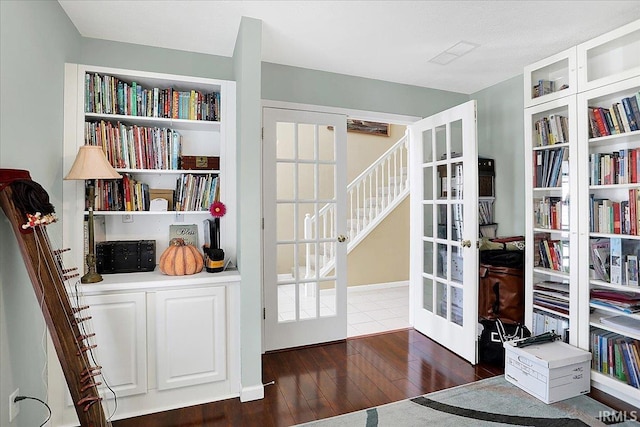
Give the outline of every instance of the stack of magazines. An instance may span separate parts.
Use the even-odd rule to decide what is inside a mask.
[[[593,305],[602,307],[630,314],[635,313],[640,313],[640,294],[632,292],[624,292],[601,289],[592,289],[590,293],[591,298],[590,301]]]

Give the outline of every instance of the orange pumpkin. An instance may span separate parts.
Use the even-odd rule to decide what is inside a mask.
[[[203,257],[196,247],[192,245],[186,244],[182,238],[175,238],[170,241],[169,247],[162,253],[159,262],[159,268],[162,273],[173,276],[188,275],[194,274],[203,270]]]

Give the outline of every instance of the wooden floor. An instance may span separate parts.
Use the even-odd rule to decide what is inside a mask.
[[[113,422],[113,427],[174,427],[227,426],[287,426],[333,416],[392,402],[502,374],[502,369],[489,366],[471,365],[413,329],[351,339],[341,342],[263,355],[263,383],[275,382],[265,386],[265,399],[241,403],[238,398],[135,418]],[[619,409],[626,409],[622,403],[601,394],[593,396]]]

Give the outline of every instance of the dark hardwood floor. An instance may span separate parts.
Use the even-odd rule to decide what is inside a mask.
[[[238,398],[114,422],[112,427],[134,427],[287,426],[333,416],[392,402],[502,374],[504,370],[492,366],[472,365],[416,331],[411,329],[370,336],[348,339],[347,341],[267,354],[263,356],[263,383],[275,383],[265,386],[265,399],[241,403]],[[594,397],[618,409],[633,410],[626,404],[602,393],[595,393]]]

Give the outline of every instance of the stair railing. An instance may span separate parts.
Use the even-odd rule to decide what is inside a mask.
[[[408,164],[408,132],[399,140],[347,186],[347,211],[349,240],[347,248],[348,253],[359,244],[409,193]],[[333,268],[335,261],[335,241],[329,240],[334,230],[335,204],[327,204],[320,209],[317,217],[309,214],[305,214],[304,227],[304,240],[316,240],[318,250],[314,251],[315,243],[307,243],[305,251],[305,277],[311,277],[317,269],[320,276],[324,276]],[[318,233],[317,240],[314,234],[314,229]]]

